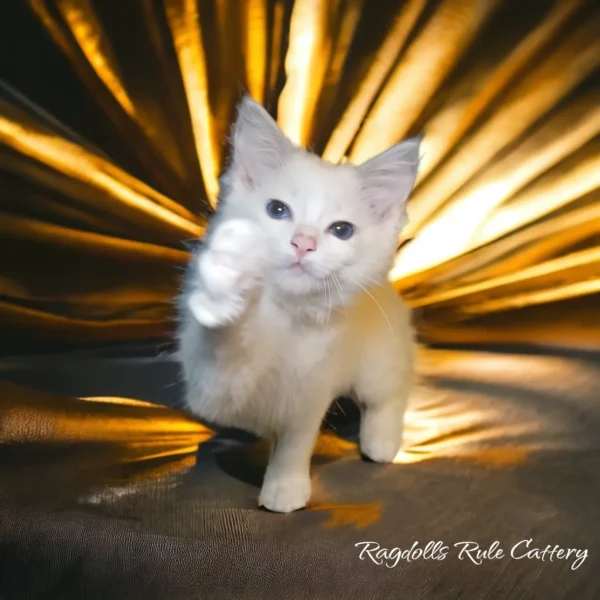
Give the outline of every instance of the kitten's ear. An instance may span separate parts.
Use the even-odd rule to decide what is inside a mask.
[[[265,176],[282,167],[286,159],[293,149],[292,145],[281,131],[274,120],[264,108],[249,96],[244,96],[238,108],[238,115],[233,130],[233,174],[235,178],[251,189]]]
[[[417,174],[419,158],[419,149],[423,135],[401,142],[364,163],[358,167],[360,178],[363,198],[369,205],[376,220],[381,221],[392,219],[399,222],[403,225],[406,214],[406,202],[414,184]]]

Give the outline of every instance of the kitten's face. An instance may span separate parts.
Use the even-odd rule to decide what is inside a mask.
[[[352,292],[382,280],[389,269],[405,214],[404,204],[415,178],[418,155],[418,141],[413,141],[408,147],[395,152],[389,151],[358,167],[349,164],[334,166],[305,151],[291,145],[264,109],[248,98],[242,102],[235,130],[233,163],[226,177],[228,191],[223,198],[223,213],[229,216],[248,218],[261,226],[272,249],[271,280],[275,288],[289,295],[326,294],[336,303],[345,301]]]
[[[355,168],[348,166],[332,166],[298,149],[290,156],[285,164],[270,176],[258,181],[253,188],[244,190],[243,194],[233,194],[228,201],[235,206],[236,214],[241,214],[259,224],[270,242],[273,262],[272,281],[278,288],[293,294],[305,294],[330,288],[334,298],[340,293],[338,285],[345,288],[369,285],[371,278],[380,278],[387,268],[395,243],[395,235],[391,227],[378,223],[371,217],[367,204],[361,201],[359,180]]]

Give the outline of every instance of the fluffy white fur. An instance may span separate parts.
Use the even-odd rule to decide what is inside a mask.
[[[291,145],[265,110],[248,97],[241,102],[233,136],[233,160],[222,181],[219,211],[213,219],[203,245],[190,264],[180,304],[179,351],[186,382],[186,403],[196,415],[210,421],[247,430],[272,439],[273,447],[258,503],[273,511],[288,512],[304,507],[311,494],[309,467],[314,442],[326,410],[337,395],[353,395],[362,410],[360,441],[362,453],[376,462],[392,461],[400,447],[413,367],[413,341],[408,312],[385,279],[395,253],[397,237],[405,221],[405,204],[417,173],[419,138],[404,141],[360,166],[328,164],[309,152]],[[316,250],[306,253],[299,265],[291,239],[299,233],[316,239]],[[291,208],[291,217],[279,221],[268,216],[265,205],[275,198]],[[344,241],[328,232],[331,224],[342,220],[355,225],[355,235]]]

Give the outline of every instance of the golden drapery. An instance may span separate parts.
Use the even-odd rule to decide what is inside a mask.
[[[590,347],[600,342],[600,257],[600,98],[597,82],[600,18],[591,1],[563,0],[523,3],[508,0],[456,0],[388,2],[297,0],[134,0],[123,4],[91,0],[30,0],[29,11],[66,79],[46,80],[47,108],[43,94],[28,98],[27,71],[5,78],[0,88],[0,323],[4,351],[70,344],[109,343],[164,338],[172,329],[172,301],[187,254],[181,241],[200,237],[218,195],[218,173],[226,159],[225,139],[237,99],[244,88],[267,106],[289,137],[334,161],[362,161],[408,135],[425,131],[421,172],[409,206],[410,223],[390,277],[416,311],[422,340],[437,343],[537,343]],[[29,42],[15,36],[15,65]],[[87,103],[78,107],[66,94],[74,88]]]

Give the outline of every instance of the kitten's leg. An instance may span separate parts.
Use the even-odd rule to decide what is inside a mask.
[[[259,505],[275,512],[287,513],[301,508],[305,506],[311,495],[310,462],[316,439],[326,408],[325,403],[323,409],[318,411],[316,407],[304,418],[296,418],[282,431],[278,432],[277,439],[265,475],[259,498]]]
[[[210,239],[208,247],[202,250],[197,260],[198,277],[194,288],[187,301],[189,309],[200,324],[208,328],[218,328],[233,322],[242,316],[253,297],[253,292],[260,288],[265,278],[267,259],[267,249],[259,228],[250,221],[237,219],[227,221],[219,225]]]
[[[360,442],[361,452],[367,457],[376,462],[392,462],[399,451],[402,442],[404,418],[406,399],[400,396],[381,403],[366,405],[362,414],[360,430]]]
[[[379,368],[375,373],[372,369],[368,376],[363,378],[360,386],[357,390],[358,399],[362,409],[360,432],[360,441],[361,453],[375,462],[392,462],[397,454],[402,444],[404,424],[404,418],[413,382],[412,371],[412,355],[401,357],[395,365],[388,359],[387,369],[382,369],[383,363],[378,364]]]

